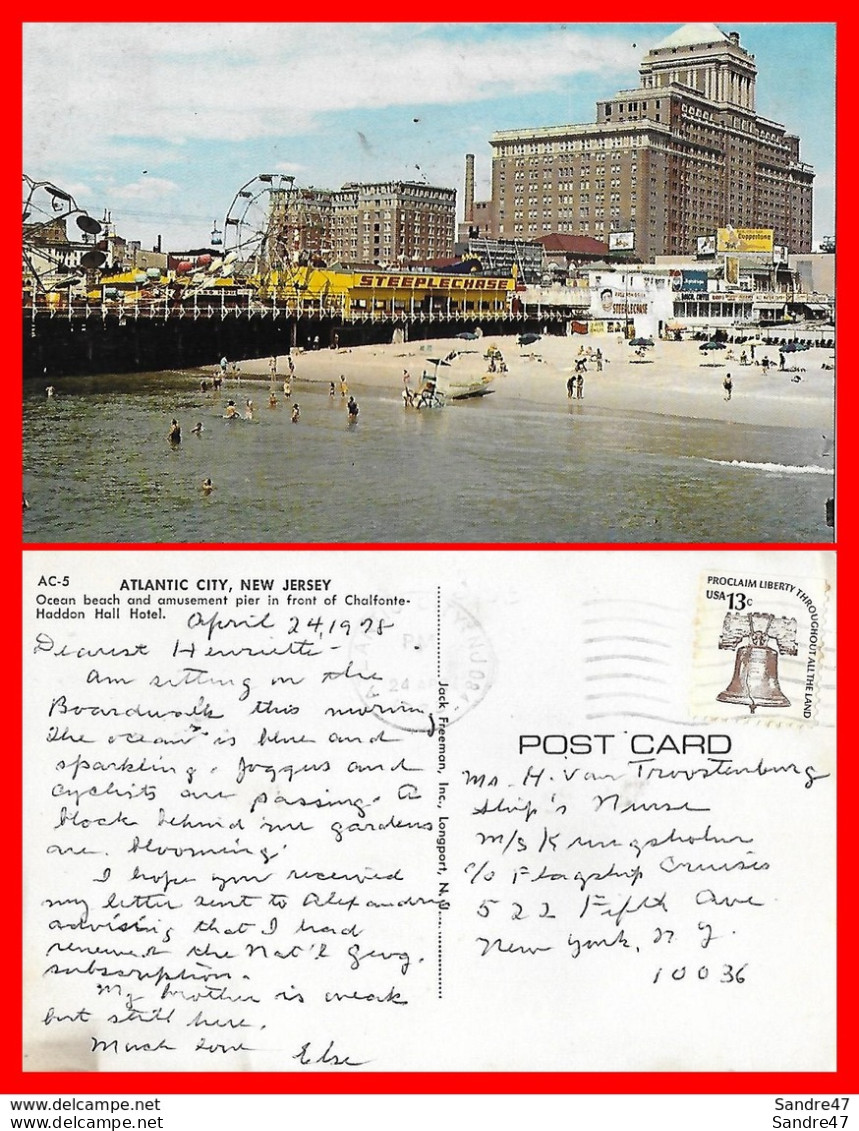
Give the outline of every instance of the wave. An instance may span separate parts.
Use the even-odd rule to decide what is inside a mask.
[[[776,463],[762,463],[737,460],[728,461],[704,459],[703,462],[723,466],[744,468],[781,473],[800,474],[818,474],[833,475],[833,469],[815,465],[784,465]]]

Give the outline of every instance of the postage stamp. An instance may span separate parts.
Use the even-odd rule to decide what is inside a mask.
[[[770,575],[734,570],[719,573],[718,568],[700,576],[697,598],[689,708],[696,719],[752,719],[769,724],[813,725],[829,715],[826,676],[831,676],[833,656],[825,635],[831,595],[829,582],[820,577]]]

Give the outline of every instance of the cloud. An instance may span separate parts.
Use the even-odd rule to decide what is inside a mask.
[[[145,176],[135,182],[119,186],[114,186],[110,189],[113,198],[120,200],[137,201],[156,201],[161,200],[178,190],[179,186],[173,181],[162,178]]]
[[[85,136],[88,146],[106,149],[111,139],[164,139],[175,146],[202,139],[240,142],[258,138],[291,136],[319,130],[321,117],[330,112],[422,104],[452,105],[549,89],[576,74],[628,71],[636,66],[639,53],[619,36],[562,29],[516,30],[499,25],[324,24],[26,24],[24,30],[25,153],[67,152]]]

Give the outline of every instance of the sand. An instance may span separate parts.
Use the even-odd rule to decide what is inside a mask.
[[[496,375],[494,396],[539,403],[557,403],[567,398],[566,383],[581,348],[601,349],[604,359],[602,372],[589,359],[582,392],[587,405],[680,417],[832,431],[834,416],[834,370],[822,367],[834,365],[834,350],[819,348],[785,355],[786,365],[800,367],[799,372],[778,372],[779,353],[775,346],[756,347],[756,361],[768,356],[773,366],[767,375],[759,365],[739,365],[741,346],[734,345],[723,351],[701,351],[699,341],[657,341],[641,360],[632,346],[614,336],[543,337],[532,345],[518,346],[516,335],[487,335],[475,341],[449,338],[418,342],[311,351],[293,350],[295,369],[293,392],[298,393],[303,383],[339,383],[340,374],[345,375],[350,392],[359,398],[362,389],[388,387],[402,393],[404,368],[410,372],[412,389],[417,386],[424,370],[431,376],[436,368],[429,360],[457,352],[450,369],[451,376],[479,376],[488,370],[484,354],[490,344],[500,348],[509,370]],[[269,358],[241,361],[241,379],[269,379]],[[286,356],[278,356],[278,392],[288,371]],[[731,400],[726,402],[722,381],[729,371],[734,385]]]

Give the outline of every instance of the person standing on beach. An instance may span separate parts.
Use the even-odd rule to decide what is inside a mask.
[[[574,394],[576,383],[576,379],[575,375],[571,374],[566,383],[568,399],[572,399]]]
[[[271,383],[273,384],[277,375],[277,357],[273,355],[269,361],[269,370]]]
[[[287,356],[288,365],[291,377],[294,376],[295,370],[295,366],[291,354]]]
[[[226,356],[222,356],[220,363],[220,371],[222,376],[225,376],[227,372],[228,362]]]
[[[594,356],[596,361],[597,371],[600,372],[603,370],[603,357],[601,349],[597,348]]]
[[[727,373],[723,381],[723,387],[725,391],[725,400],[730,401],[731,399],[733,386],[731,374]]]
[[[576,377],[576,399],[582,399],[583,397],[584,376],[581,370]]]

